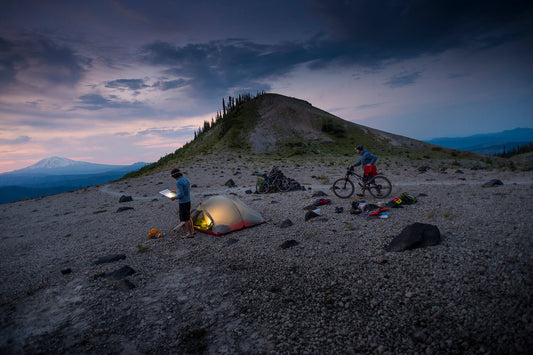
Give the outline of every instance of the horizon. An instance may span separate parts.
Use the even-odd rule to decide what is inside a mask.
[[[136,160],[129,163],[123,164],[109,164],[97,162],[89,162],[82,160],[65,157],[55,156],[51,156],[39,160],[27,166],[18,169],[7,171],[0,171],[0,174],[13,172],[30,167],[39,163],[39,162],[49,160],[54,158],[65,159],[70,160],[76,162],[82,162],[86,163],[95,164],[123,166],[128,166],[139,163],[151,164],[157,162],[157,160],[148,162],[146,161],[142,161]],[[518,127],[504,131],[485,133],[487,134],[480,134],[468,136],[444,137],[437,137],[421,141],[427,142],[431,142],[432,140],[443,139],[464,139],[482,135],[490,135],[502,133],[509,131],[524,129],[533,129],[528,127]],[[451,147],[445,147],[448,148],[453,148]],[[411,138],[410,136],[406,138]],[[171,154],[172,152],[167,153]]]
[[[373,3],[365,1],[274,0],[268,3],[237,0],[230,6],[211,0],[176,4],[155,0],[147,6],[141,3],[95,1],[88,3],[54,0],[43,3],[25,0],[5,0],[0,8],[0,173],[21,169],[51,156],[62,156],[73,160],[112,165],[129,165],[136,161],[156,161],[193,139],[195,131],[222,110],[222,100],[244,93],[268,92],[298,98],[345,120],[391,133],[423,141],[494,133],[517,128],[533,128],[533,25],[533,2],[520,0],[512,2],[475,0],[467,3],[442,1],[423,3],[414,1]]]

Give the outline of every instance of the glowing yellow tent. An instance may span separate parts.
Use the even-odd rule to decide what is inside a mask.
[[[215,235],[221,235],[267,222],[263,218],[260,213],[246,205],[236,197],[218,195],[220,196],[214,196],[199,204],[195,211],[192,212],[191,217],[193,221],[194,228],[199,231]]]

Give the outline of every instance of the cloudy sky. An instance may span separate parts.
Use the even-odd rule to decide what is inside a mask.
[[[518,127],[533,127],[533,1],[402,0],[390,1],[368,0],[271,0],[267,1],[169,0],[46,0],[3,0],[0,4],[0,172],[15,170],[52,156],[109,164],[130,164],[138,161],[153,162],[192,139],[194,131],[221,109],[222,98],[262,90],[299,98],[349,121],[417,139],[490,133]]]

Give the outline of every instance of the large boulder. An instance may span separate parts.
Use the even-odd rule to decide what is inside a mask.
[[[391,242],[385,249],[391,252],[396,252],[418,248],[436,245],[440,243],[441,239],[441,234],[437,226],[429,224],[419,223],[414,223],[404,228],[400,234],[394,238]]]
[[[130,196],[122,195],[119,200],[119,203],[129,202],[133,201],[133,200],[132,196]]]
[[[483,184],[482,187],[494,187],[504,185],[502,181],[498,179],[493,179]]]

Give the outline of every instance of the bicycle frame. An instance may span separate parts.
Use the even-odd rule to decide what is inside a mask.
[[[355,183],[356,183],[361,187],[363,187],[364,183],[363,185],[364,178],[363,176],[358,174],[354,171],[352,170],[348,170],[346,174],[346,179],[351,179]]]
[[[368,179],[356,173],[353,168],[349,168],[347,171],[345,176],[335,181],[333,185],[333,190],[336,196],[343,198],[349,198],[354,192],[357,184],[363,191],[368,190],[373,197],[386,198],[391,193],[392,185],[390,181],[382,174],[378,174]]]

